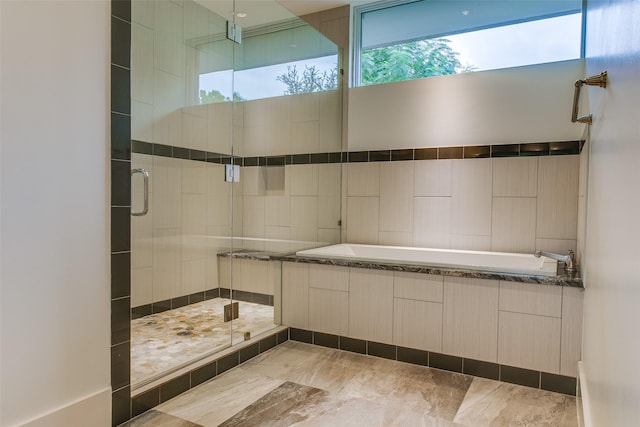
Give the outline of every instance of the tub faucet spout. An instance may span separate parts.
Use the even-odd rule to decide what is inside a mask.
[[[557,254],[545,251],[535,251],[534,256],[538,258],[543,256],[557,260],[565,263],[565,272],[571,273],[575,271],[575,261],[574,254],[573,250],[569,250],[566,255]]]

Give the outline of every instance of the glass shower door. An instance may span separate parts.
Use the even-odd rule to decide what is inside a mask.
[[[231,277],[226,274],[232,258],[219,255],[233,251],[232,227],[233,184],[226,181],[226,166],[231,163],[233,151],[233,101],[218,94],[232,91],[232,79],[221,81],[218,93],[201,89],[200,77],[213,67],[224,70],[232,77],[234,43],[225,39],[227,20],[192,0],[178,2],[159,0],[150,2],[132,2],[132,168],[145,170],[149,176],[147,197],[149,201],[148,214],[132,217],[131,230],[132,252],[131,260],[132,306],[131,341],[131,378],[132,390],[231,345],[231,321],[225,321],[225,307],[231,304]],[[145,193],[142,173],[132,175],[132,212],[141,212]],[[213,51],[210,40],[220,40]],[[224,6],[232,9],[232,2]]]

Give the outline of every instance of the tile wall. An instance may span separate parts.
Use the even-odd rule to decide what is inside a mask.
[[[149,214],[132,218],[132,252],[131,256],[132,278],[132,306],[134,307],[218,288],[218,260],[216,254],[231,249],[231,183],[224,182],[224,165],[143,154],[132,153],[132,167],[142,167],[150,173],[150,205]],[[139,210],[143,200],[141,176],[135,175],[133,179],[133,208]],[[234,199],[236,206],[234,227],[241,229],[242,211],[240,207],[243,202],[238,194]]]
[[[127,0],[112,0],[111,5],[111,143],[110,151],[111,165],[111,375],[112,401],[112,426],[117,425],[131,418],[130,359],[130,326],[131,284],[130,205],[131,186],[130,182],[131,154],[131,109],[130,84],[131,66],[130,62],[131,30],[131,2]]]
[[[233,69],[234,43],[224,41],[201,45],[192,42],[203,36],[225,32],[225,20],[192,1],[174,2],[133,2],[131,16],[132,45],[131,106],[132,113],[131,134],[133,145],[132,166],[145,168],[150,174],[151,209],[147,216],[132,218],[132,303],[134,307],[218,288],[218,261],[215,254],[229,249],[232,225],[235,249],[286,251],[340,241],[340,166],[335,164],[299,166],[294,163],[309,161],[311,155],[341,151],[341,92],[335,91],[287,96],[236,103],[226,102],[197,106],[197,83],[190,78],[206,66],[202,61],[215,61],[215,67]],[[236,163],[245,164],[238,184],[232,186],[224,181],[224,163],[230,163],[232,153]],[[133,186],[133,204],[136,209],[143,198],[141,176],[135,175]]]
[[[431,247],[531,253],[538,249],[565,252],[569,249],[576,250],[578,210],[578,183],[580,160],[578,154],[557,156],[548,155],[532,156],[425,160],[348,163],[346,167],[347,206],[346,227],[347,241],[351,243]]]

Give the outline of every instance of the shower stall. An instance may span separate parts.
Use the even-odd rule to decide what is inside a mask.
[[[274,1],[253,2],[198,0],[132,1],[131,66],[132,129],[131,382],[133,391],[174,371],[280,325],[280,274],[277,263],[268,262],[263,254],[288,252],[340,242],[341,190],[342,50],[308,23],[311,17],[296,18]]]

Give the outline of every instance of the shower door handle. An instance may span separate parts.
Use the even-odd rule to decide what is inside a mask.
[[[141,174],[143,177],[143,207],[142,211],[134,211],[132,206],[131,215],[134,216],[143,216],[147,214],[149,209],[149,186],[148,184],[149,176],[148,172],[144,169],[131,169],[131,176],[137,173]]]

